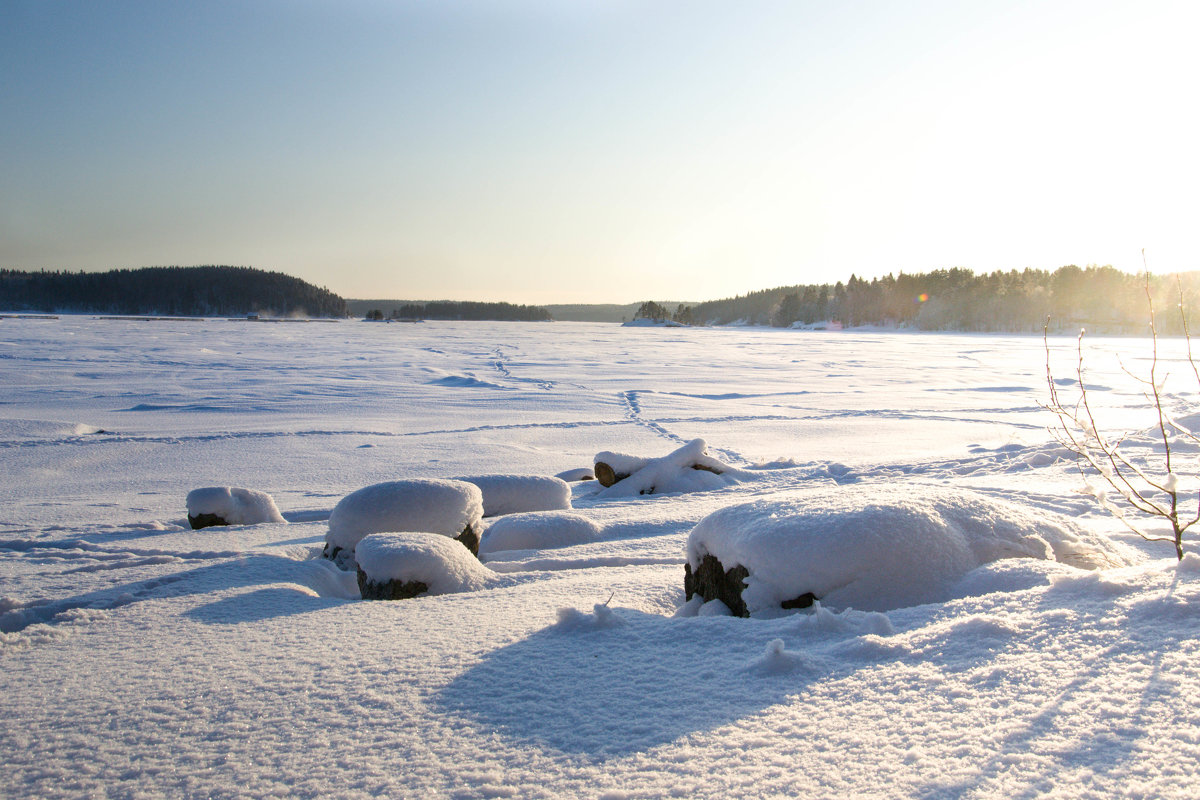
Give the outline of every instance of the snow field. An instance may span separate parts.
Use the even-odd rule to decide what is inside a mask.
[[[239,326],[220,322],[152,323],[67,319],[0,322],[0,705],[1,797],[536,797],[1192,798],[1200,744],[1200,565],[1192,552],[1178,566],[1162,546],[1135,540],[1085,496],[1075,466],[1048,438],[1039,408],[1044,370],[1040,338],[480,324]],[[777,617],[678,616],[689,531],[721,509],[815,497],[877,498],[892,509],[896,492],[927,498],[965,489],[1047,524],[1136,550],[1131,566],[1085,570],[1052,559],[1007,558],[970,569],[933,602],[875,612],[823,604]],[[702,436],[712,456],[748,475],[706,491],[603,497],[596,483],[572,484],[571,511],[600,530],[590,541],[488,553],[486,566],[503,579],[478,589],[388,603],[359,602],[355,575],[320,557],[335,504],[355,489],[404,478],[510,473],[557,475],[606,450],[660,459]],[[241,486],[268,490],[288,522],[189,531],[181,503],[190,486]],[[1098,408],[1135,421],[1144,399],[1114,361],[1097,360],[1088,376]],[[1102,343],[1138,369],[1141,346],[1129,341]],[[1173,416],[1187,420],[1195,396],[1169,395]],[[1153,455],[1153,436],[1130,437],[1136,458]],[[1163,368],[1179,373],[1178,353],[1165,342]],[[1075,341],[1051,342],[1070,366]],[[962,525],[988,504],[964,507]]]

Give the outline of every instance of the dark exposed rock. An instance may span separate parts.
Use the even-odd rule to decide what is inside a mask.
[[[685,563],[685,598],[689,600],[697,594],[706,601],[719,600],[727,606],[734,616],[748,617],[749,613],[741,595],[746,586],[744,581],[749,575],[748,569],[741,565],[736,565],[727,570],[715,556],[707,553],[703,558],[699,567],[693,571],[690,563]],[[809,591],[795,598],[782,602],[781,607],[785,609],[800,609],[810,607],[818,598]]]
[[[215,514],[202,513],[195,515],[189,515],[188,519],[192,529],[199,529],[211,526],[225,526],[229,524],[225,519]]]
[[[685,564],[685,588],[686,600],[698,594],[707,602],[716,599],[722,601],[735,616],[748,617],[749,613],[740,595],[745,587],[744,580],[750,573],[744,566],[736,565],[727,571],[715,556],[707,553],[703,558],[699,567],[693,573],[690,563]]]
[[[466,546],[469,551],[474,555],[478,557],[480,541],[480,535],[477,529],[472,525],[468,524],[461,534],[454,538]]]
[[[413,598],[427,591],[428,585],[420,581],[407,581],[393,580],[378,582],[371,580],[361,568],[357,570],[357,579],[361,595],[364,600],[397,600]]]
[[[790,600],[781,602],[781,607],[785,609],[799,609],[811,607],[818,598],[812,592],[806,592],[799,596]]]

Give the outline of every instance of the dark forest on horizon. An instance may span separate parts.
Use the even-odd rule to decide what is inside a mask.
[[[847,327],[872,326],[970,332],[1038,332],[1050,317],[1052,331],[1067,331],[1085,327],[1097,333],[1144,334],[1148,319],[1146,289],[1148,281],[1161,333],[1183,333],[1179,305],[1192,310],[1200,301],[1200,272],[1158,276],[1134,275],[1109,266],[1065,266],[1053,271],[1030,269],[980,273],[958,268],[864,279],[852,275],[846,283],[793,285],[692,304],[665,304],[652,301],[627,306],[578,304],[546,307],[498,302],[374,300],[349,300],[284,273],[232,266],[154,267],[94,272],[0,270],[0,311],[20,311],[179,316],[230,316],[250,314],[339,318],[548,321],[557,318],[588,321],[616,321],[639,316],[691,325],[742,324],[787,327],[835,321]]]
[[[835,321],[847,327],[872,326],[972,332],[1041,332],[1049,316],[1051,331],[1070,331],[1085,327],[1097,333],[1131,334],[1146,333],[1148,323],[1147,280],[1153,301],[1160,333],[1183,333],[1180,302],[1185,310],[1197,308],[1200,301],[1200,272],[1160,276],[1132,275],[1109,266],[1065,266],[1052,272],[1034,269],[999,271],[977,275],[968,269],[958,268],[864,280],[853,276],[845,283],[789,286],[754,292],[732,298],[678,306],[673,310],[652,301],[644,302],[636,315],[690,325],[744,324],[783,327]]]

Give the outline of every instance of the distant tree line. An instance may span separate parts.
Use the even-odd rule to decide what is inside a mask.
[[[1074,330],[1084,326],[1093,332],[1140,333],[1146,328],[1145,277],[1122,272],[1109,266],[1081,268],[1072,264],[1052,271],[1029,269],[976,275],[970,269],[956,268],[917,274],[888,275],[868,281],[852,275],[846,283],[781,287],[675,309],[673,314],[653,301],[644,302],[637,315],[655,319],[674,319],[685,324],[746,324],[788,327],[836,320],[849,327],[866,325],[952,331],[1039,332],[1049,315],[1052,330]],[[1177,280],[1183,284],[1185,307],[1200,308],[1200,272],[1151,277],[1150,284],[1156,307],[1163,309],[1179,304]],[[1182,325],[1177,316],[1163,315],[1160,333],[1182,333]]]
[[[497,321],[550,321],[554,318],[547,309],[536,306],[518,305],[502,302],[445,301],[421,302],[406,302],[394,307],[385,315],[384,309],[370,305],[379,301],[350,301],[351,310],[357,311],[361,308],[367,309],[358,313],[369,319],[381,319],[385,318],[411,320],[425,319],[436,320]]]
[[[285,274],[244,267],[222,266],[196,266],[192,267],[154,267],[94,272],[0,270],[0,309],[51,312],[75,312],[134,315],[197,316],[224,316],[256,313],[283,316],[348,317],[347,301],[331,292]]]

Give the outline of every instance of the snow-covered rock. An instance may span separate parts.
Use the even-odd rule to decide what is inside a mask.
[[[435,595],[478,590],[487,587],[491,572],[461,546],[443,535],[423,532],[374,533],[360,540],[355,550],[359,588],[363,599],[387,600],[408,598],[423,594]]]
[[[459,478],[480,488],[483,499],[483,516],[490,517],[525,512],[566,509],[571,508],[571,490],[565,480],[557,477],[534,475],[489,474]]]
[[[189,522],[193,529],[224,525],[247,525],[263,523],[281,523],[285,522],[270,494],[255,490],[232,487],[208,487],[193,490],[187,495],[186,503]]]
[[[414,531],[433,533],[460,540],[472,554],[478,551],[478,539],[483,510],[482,493],[478,487],[468,482],[439,479],[414,479],[381,483],[362,488],[344,497],[335,507],[330,516],[324,552],[326,557],[348,565],[356,552],[356,547],[363,538],[376,533]]]
[[[647,459],[614,452],[601,452],[595,456],[596,477],[609,485],[598,494],[602,497],[617,497],[669,493],[681,493],[713,490],[736,484],[748,476],[746,472],[724,463],[708,454],[706,442],[702,439],[694,439],[666,456],[653,459]]]
[[[720,599],[740,616],[773,609],[808,605],[817,598],[826,606],[881,611],[947,599],[967,572],[989,562],[1010,558],[1047,559],[1086,569],[1128,564],[1125,553],[1062,517],[1019,507],[971,492],[933,487],[855,487],[759,501],[718,510],[699,522],[689,536],[685,587],[688,598],[699,592],[706,599]],[[702,565],[710,576],[716,560],[728,590],[718,592],[697,585]],[[728,587],[745,586],[731,603]]]
[[[601,534],[601,528],[596,522],[579,514],[558,512],[540,512],[505,516],[492,522],[483,535],[480,546],[480,554],[507,550],[540,549],[562,547],[594,541]]]

